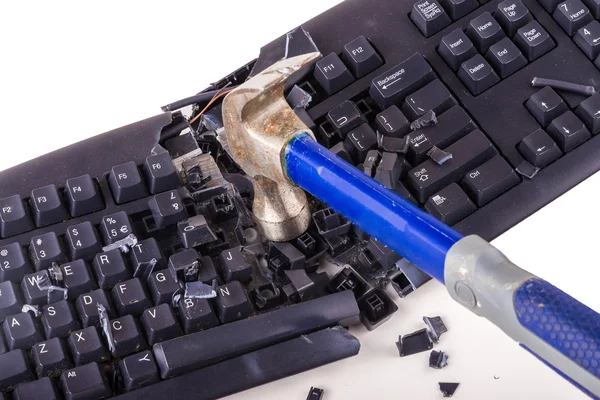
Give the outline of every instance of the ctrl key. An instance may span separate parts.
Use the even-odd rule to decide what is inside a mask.
[[[473,95],[478,95],[493,85],[497,83],[500,79],[486,60],[479,53],[467,61],[462,64],[458,72],[459,77],[467,87]]]
[[[20,383],[27,382],[35,379],[29,362],[27,358],[26,353],[22,350],[15,350],[10,352],[0,355],[0,391],[7,390]]]
[[[103,399],[112,396],[112,391],[103,372],[97,363],[93,362],[64,372],[61,376],[61,385],[66,400],[88,400]]]

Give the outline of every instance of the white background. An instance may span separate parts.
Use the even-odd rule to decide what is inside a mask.
[[[98,133],[157,114],[163,104],[195,93],[255,57],[262,45],[338,2],[334,0],[304,1],[205,1],[188,2],[104,1],[95,6],[88,2],[4,2],[0,7],[0,111],[0,170]],[[402,301],[394,296],[400,309],[388,323],[371,333],[359,326],[352,330],[361,340],[362,348],[359,356],[236,395],[231,399],[305,399],[310,386],[325,388],[325,400],[362,399],[439,399],[438,381],[461,381],[455,399],[584,399],[583,395],[520,348],[495,327],[453,303],[440,284],[432,281]],[[596,175],[493,242],[515,262],[550,281],[600,312],[598,250],[600,241],[597,227],[600,219],[598,211],[600,176]],[[436,348],[450,354],[449,366],[440,372],[427,367],[428,352],[400,359],[394,344],[398,336],[422,328],[422,315],[442,315],[450,329]]]

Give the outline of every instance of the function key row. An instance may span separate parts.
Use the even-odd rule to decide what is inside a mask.
[[[105,208],[105,203],[98,184],[90,175],[86,174],[75,178],[68,179],[64,188],[60,189],[53,184],[32,190],[30,197],[24,200],[19,194],[0,199],[0,238],[6,238],[36,229],[99,211]],[[147,157],[141,172],[137,166],[132,162],[113,167],[108,175],[108,182],[116,203],[121,204],[148,196],[148,192],[154,194],[177,188],[182,184],[168,152]]]
[[[383,64],[383,60],[368,40],[364,36],[360,36],[344,46],[344,50],[341,58],[335,53],[331,53],[317,62],[315,67],[314,76],[327,95],[331,95],[347,86],[355,80],[362,77],[371,72]]]
[[[495,17],[486,12],[471,20],[465,32],[457,29],[442,38],[438,51],[442,57],[457,74],[473,95],[479,94],[498,82],[525,66],[528,61],[533,61],[556,46],[554,41],[546,31],[538,22],[534,20],[530,12],[520,0],[506,0],[498,5]]]

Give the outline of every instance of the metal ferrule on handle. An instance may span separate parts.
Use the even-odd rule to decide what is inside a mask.
[[[352,222],[412,262],[428,274],[445,284],[451,296],[457,301],[477,314],[486,318],[560,374],[590,395],[600,396],[600,315],[560,290],[511,263],[500,251],[478,236],[463,237],[456,231],[442,223],[347,163],[306,135],[300,134],[291,139],[285,149],[284,162],[289,179],[346,217]]]

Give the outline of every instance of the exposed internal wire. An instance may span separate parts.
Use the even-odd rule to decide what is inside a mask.
[[[188,106],[195,104],[208,102],[217,94],[223,89],[219,89],[201,93],[174,102],[161,107],[162,112],[173,111]],[[236,84],[232,89],[238,86]]]
[[[202,116],[204,112],[206,112],[215,101],[224,96],[236,88],[232,88],[225,90],[224,89],[231,83],[229,83],[222,88],[221,88],[207,104],[193,119],[188,122],[192,124]]]

